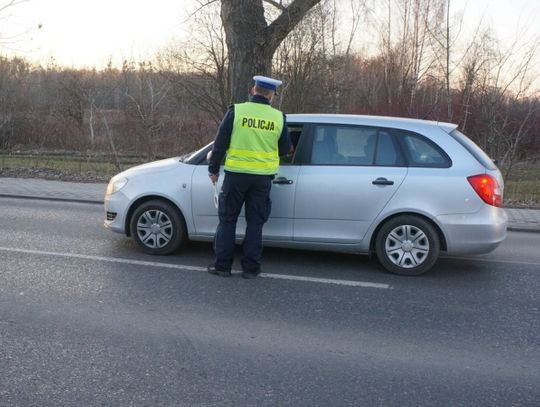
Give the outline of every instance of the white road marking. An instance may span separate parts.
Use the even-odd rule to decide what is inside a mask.
[[[7,251],[19,253],[32,254],[50,256],[67,258],[71,258],[109,262],[116,263],[139,265],[144,266],[168,268],[195,271],[205,271],[207,268],[193,266],[162,263],[128,259],[97,256],[91,255],[56,252],[52,252],[35,250],[23,249],[4,247],[0,247],[0,251]]]
[[[70,253],[54,252],[35,250],[4,247],[0,247],[0,251],[29,254],[78,259],[100,261],[114,263],[137,265],[141,266],[165,268],[180,270],[199,271],[207,271],[206,267],[202,267],[185,265],[145,261],[129,259],[98,256]],[[367,288],[388,289],[392,289],[392,285],[381,283],[376,283],[360,281],[331,279],[300,276],[265,273],[261,273],[260,277],[267,278],[279,279],[327,284]],[[233,271],[233,273],[240,273],[240,271]]]
[[[334,284],[348,286],[370,288],[386,289],[390,289],[394,288],[391,285],[382,283],[375,283],[359,281],[345,280],[341,280],[321,278],[316,278],[300,276],[286,275],[277,274],[261,273],[261,277],[289,280],[298,281],[317,282],[315,283]]]

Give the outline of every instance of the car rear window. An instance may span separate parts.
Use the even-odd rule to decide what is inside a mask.
[[[475,143],[469,138],[465,135],[456,129],[449,134],[457,141],[475,157],[477,161],[489,170],[496,170],[497,168],[495,164],[491,158]]]
[[[443,150],[433,142],[425,137],[415,133],[408,132],[400,134],[399,140],[400,139],[408,160],[409,166],[414,167],[445,168],[449,168],[452,164],[451,160]]]

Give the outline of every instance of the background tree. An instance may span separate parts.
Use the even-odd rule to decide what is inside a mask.
[[[272,58],[277,48],[286,37],[303,18],[309,10],[322,0],[294,0],[288,5],[284,5],[282,1],[263,0],[279,10],[280,14],[269,25],[265,15],[265,9],[262,0],[221,0],[221,18],[226,35],[226,39],[229,61],[229,73],[231,88],[231,101],[235,102],[244,100],[248,90],[248,86],[251,82],[253,74],[271,75],[272,69]]]
[[[125,95],[129,102],[127,111],[143,131],[144,148],[149,159],[154,159],[157,154],[158,145],[163,134],[164,121],[160,116],[165,114],[164,106],[167,102],[167,96],[170,89],[170,83],[166,78],[160,75],[156,75],[155,69],[151,63],[140,63],[138,69],[134,69],[125,64],[123,69],[124,89]]]
[[[171,93],[177,100],[179,107],[184,115],[189,116],[196,115],[197,109],[208,113],[215,122],[219,123],[230,102],[230,91],[228,67],[227,48],[225,42],[225,33],[219,17],[220,10],[218,2],[206,5],[195,13],[189,22],[188,29],[191,34],[188,40],[172,44],[159,54],[158,62],[162,72],[166,75],[172,86]]]
[[[12,48],[24,35],[29,33],[33,29],[31,28],[27,29],[9,33],[5,32],[6,25],[6,21],[12,16],[11,13],[13,9],[22,3],[29,1],[30,0],[0,0],[0,48]],[[38,29],[40,29],[42,25],[38,25]]]
[[[275,101],[285,113],[326,112],[399,116],[448,121],[460,124],[460,129],[497,160],[506,178],[519,174],[526,162],[540,161],[540,96],[538,92],[539,40],[520,33],[516,42],[504,46],[487,27],[477,27],[468,32],[462,21],[464,13],[450,9],[448,0],[320,0],[303,15],[270,56],[271,65],[261,68],[285,81]],[[0,55],[0,148],[3,156],[16,153],[73,154],[90,159],[109,159],[118,170],[133,155],[139,160],[185,154],[211,141],[232,95],[230,38],[220,19],[226,0],[204,0],[203,7],[190,17],[189,37],[173,44],[150,61],[127,61],[123,68],[110,65],[102,69],[77,69],[60,66],[52,60],[44,65]],[[250,3],[262,5],[265,31],[301,1],[258,1]],[[244,99],[254,71],[252,64],[236,91],[239,99]],[[256,46],[267,47],[265,36],[258,36],[264,40]]]

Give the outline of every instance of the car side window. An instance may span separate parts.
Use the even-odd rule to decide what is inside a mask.
[[[414,167],[423,167],[446,168],[451,167],[451,161],[447,154],[438,146],[430,140],[422,136],[412,133],[407,133],[409,134],[400,135],[400,138],[409,162],[409,166]]]
[[[302,132],[304,126],[296,124],[292,124],[288,126],[288,130],[292,145],[294,150],[292,154],[288,154],[284,156],[280,156],[280,165],[286,165],[292,163]]]
[[[401,154],[399,154],[399,151],[392,136],[388,131],[384,130],[379,130],[377,144],[375,161],[375,165],[380,166],[404,166],[405,164]]]
[[[313,165],[341,165],[345,166],[360,165],[373,165],[377,138],[376,130],[372,128],[353,126],[317,125],[314,129],[313,143],[310,163]]]

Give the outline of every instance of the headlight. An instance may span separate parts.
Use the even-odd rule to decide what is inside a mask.
[[[128,183],[128,179],[127,178],[123,178],[115,179],[113,178],[109,183],[107,187],[106,194],[106,195],[110,195],[115,193],[119,191],[121,189]]]

